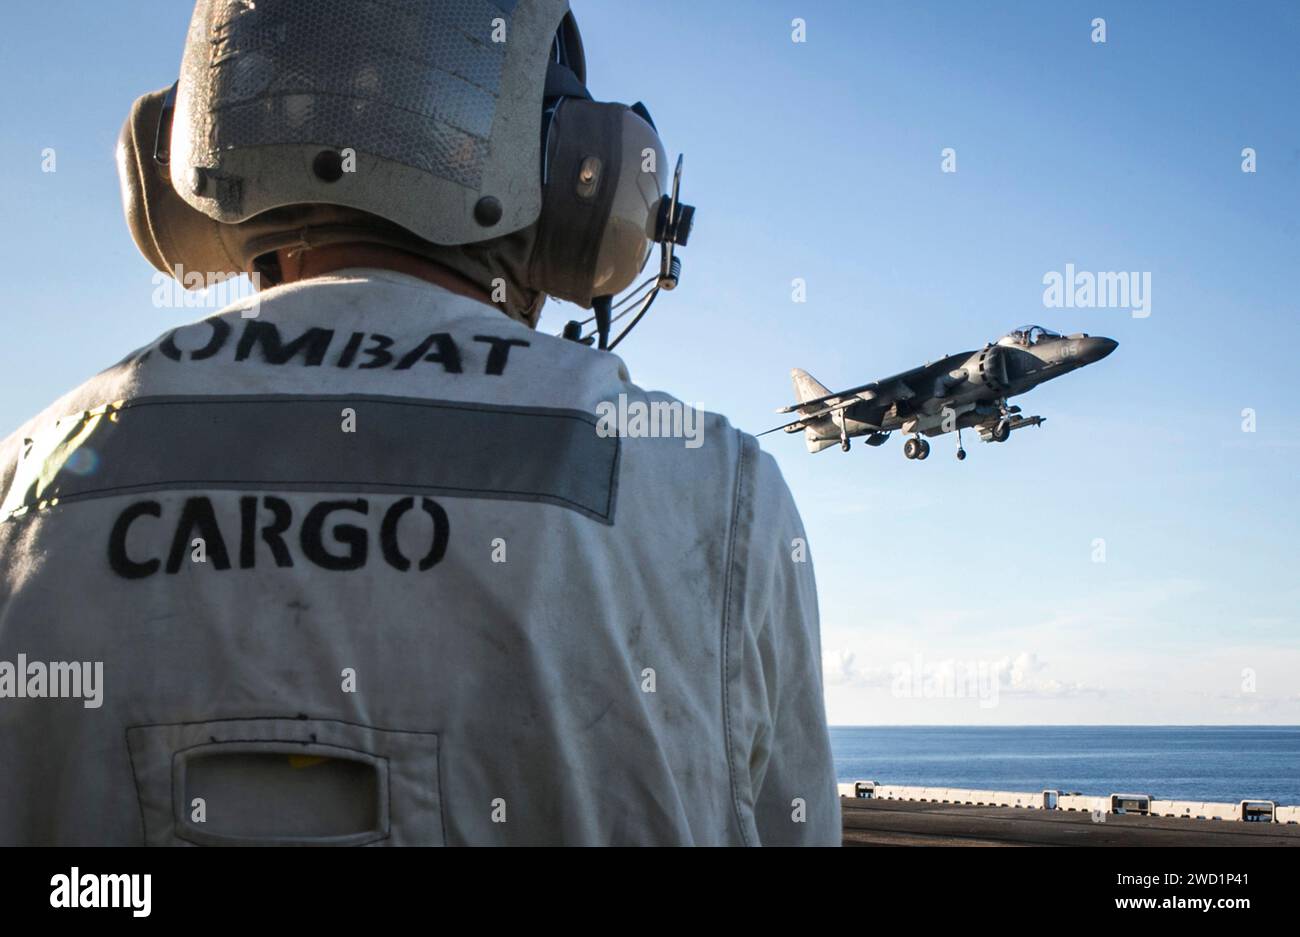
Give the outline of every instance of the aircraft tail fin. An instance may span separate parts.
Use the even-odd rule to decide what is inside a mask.
[[[790,372],[797,402],[802,403],[809,400],[828,397],[832,393],[829,389],[820,383],[805,371],[799,368],[795,368]]]
[[[832,396],[832,392],[802,369],[795,368],[790,372],[797,402],[795,406],[787,409],[792,410],[796,409],[802,414],[813,414],[824,408],[825,400]],[[811,418],[805,426],[805,440],[809,452],[818,452],[839,442],[839,429],[832,419],[823,415]]]

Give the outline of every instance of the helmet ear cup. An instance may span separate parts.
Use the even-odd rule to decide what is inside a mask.
[[[625,289],[642,269],[649,252],[662,193],[663,148],[653,127],[626,105],[566,97],[558,103],[547,135],[543,181],[543,204],[529,274],[531,286],[554,297],[589,308],[596,297],[613,295]]]
[[[554,297],[589,308],[592,303],[599,247],[615,193],[621,146],[621,105],[565,97],[557,104],[545,143],[541,212],[538,223],[537,241],[529,273],[530,285]]]
[[[660,214],[666,206],[663,183],[667,158],[656,129],[633,108],[623,108],[621,124],[621,165],[608,220],[603,232],[596,266],[594,290],[599,295],[613,295],[631,286],[642,272],[652,253],[660,225]]]
[[[169,118],[164,105],[169,90],[163,89],[142,96],[136,100],[120,131],[116,155],[125,220],[138,249],[156,269],[181,280],[188,274],[199,274],[208,279],[239,275],[243,271],[225,238],[225,227],[189,206],[174,190],[167,165],[159,161],[155,148],[169,136],[170,127],[161,127],[160,122]]]

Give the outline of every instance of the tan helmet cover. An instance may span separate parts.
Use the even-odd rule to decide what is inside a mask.
[[[385,4],[347,0],[198,0],[190,25],[177,95],[170,168],[175,193],[201,213],[224,224],[235,224],[281,206],[326,203],[358,209],[389,220],[436,245],[468,244],[513,233],[535,222],[541,209],[540,154],[543,86],[555,34],[568,10],[568,0],[409,0]],[[340,173],[321,172],[322,153],[355,160]]]
[[[256,272],[265,286],[276,284],[276,274],[258,262],[279,249],[306,249],[336,243],[372,243],[393,247],[437,261],[490,291],[498,281],[507,287],[497,303],[508,316],[535,328],[545,297],[543,293],[526,285],[526,266],[534,248],[535,229],[531,227],[496,239],[454,248],[427,243],[399,226],[365,212],[336,205],[299,205],[276,208],[238,225],[222,224],[195,210],[175,193],[166,166],[155,159],[155,147],[167,88],[141,96],[134,104],[121,130],[116,154],[125,219],[137,248],[155,268],[187,284],[195,273],[205,280]]]
[[[511,234],[467,245],[447,246],[426,242],[393,222],[354,208],[329,204],[284,205],[237,224],[223,224],[194,209],[174,191],[166,164],[155,159],[155,148],[168,129],[163,112],[167,88],[140,96],[123,125],[116,150],[124,212],[133,240],[151,265],[185,283],[195,273],[206,279],[242,273],[259,273],[262,286],[277,283],[276,270],[261,262],[280,249],[307,249],[337,243],[370,243],[390,246],[439,262],[490,292],[505,314],[535,328],[547,293],[589,308],[594,296],[615,294],[630,286],[649,256],[667,169],[662,144],[653,128],[625,106],[573,99],[564,102],[551,130],[544,212],[539,222]],[[582,178],[594,165],[596,172],[589,184]]]
[[[117,153],[126,220],[137,245],[153,266],[187,283],[189,275],[261,274],[261,286],[279,281],[274,252],[343,243],[383,244],[434,260],[483,288],[506,314],[535,328],[546,294],[591,308],[595,299],[625,290],[643,268],[658,233],[667,170],[662,143],[644,107],[596,102],[587,97],[581,39],[564,0],[418,0],[423,33],[401,16],[397,19],[427,38],[465,37],[455,29],[508,6],[510,15],[487,20],[518,41],[523,22],[568,50],[577,83],[544,112],[550,48],[529,78],[527,130],[520,144],[497,160],[503,141],[493,130],[484,171],[511,173],[500,190],[534,195],[537,203],[518,219],[507,221],[508,211],[525,201],[502,198],[500,222],[485,226],[468,189],[440,207],[429,200],[446,196],[448,181],[355,146],[356,168],[327,181],[315,168],[323,151],[335,156],[346,147],[333,143],[267,143],[286,134],[277,122],[232,120],[232,114],[254,107],[239,96],[241,68],[259,74],[256,110],[297,124],[300,135],[313,135],[330,121],[313,117],[317,103],[328,110],[330,93],[297,90],[315,81],[328,89],[336,71],[311,54],[304,58],[317,72],[289,69],[283,80],[266,76],[303,57],[287,49],[294,37],[311,45],[318,30],[330,33],[312,11],[332,7],[337,0],[261,0],[256,4],[231,0],[198,0],[173,113],[166,105],[166,89],[137,99],[122,130]],[[439,118],[413,115],[459,113],[463,79],[451,80],[485,52],[407,66],[434,73],[427,83],[404,77],[406,99],[382,100],[370,80],[392,66],[392,25],[369,17],[370,3],[348,2],[357,32],[350,40],[363,54],[342,60],[364,92],[351,95],[354,123],[377,152],[396,145],[375,128],[403,119],[431,139],[444,131]],[[466,242],[437,241],[423,235],[463,228],[467,217],[476,230]],[[524,119],[506,120],[506,104],[497,103],[494,124],[518,130]],[[322,41],[341,56],[339,41],[326,36]],[[194,139],[210,141],[197,160]],[[264,19],[248,19],[256,9],[267,13]],[[500,67],[512,69],[509,51]],[[366,57],[378,60],[367,72]]]

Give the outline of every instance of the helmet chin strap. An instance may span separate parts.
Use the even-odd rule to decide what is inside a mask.
[[[593,315],[584,320],[568,322],[559,336],[586,345],[595,344],[600,350],[612,350],[642,318],[663,286],[657,273],[631,289],[617,303],[613,303],[611,295],[593,298]],[[633,320],[611,343],[608,339],[610,326],[635,310],[636,314]],[[582,327],[595,322],[595,328],[586,335],[582,335]],[[615,315],[611,315],[612,311],[627,306]],[[639,300],[641,305],[635,306],[629,305]],[[680,271],[680,261],[676,262]]]
[[[593,297],[593,308],[599,349],[604,350],[608,349],[608,342],[611,323],[611,312],[613,297],[609,295]]]
[[[661,283],[657,283],[646,296],[638,311],[632,321],[607,348],[612,351],[628,334],[635,327],[648,311],[659,293],[660,289],[664,288]],[[680,268],[680,262],[677,267]]]

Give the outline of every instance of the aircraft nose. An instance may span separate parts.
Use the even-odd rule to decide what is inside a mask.
[[[1089,337],[1081,341],[1080,357],[1087,363],[1093,363],[1107,356],[1117,348],[1119,342],[1106,337]]]

